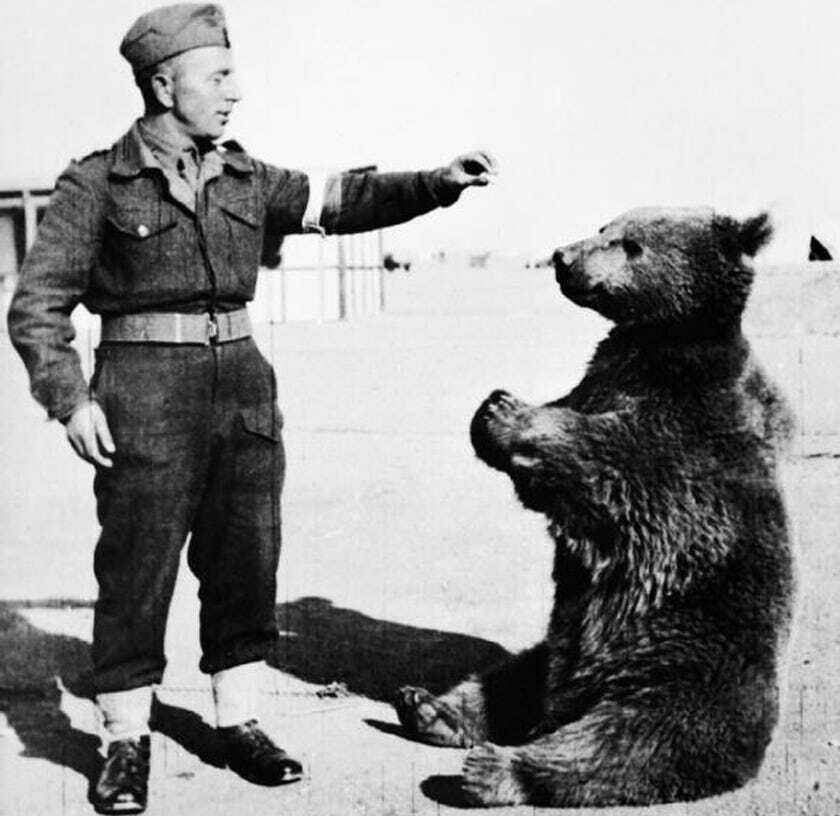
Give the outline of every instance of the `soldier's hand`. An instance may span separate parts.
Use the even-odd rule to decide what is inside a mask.
[[[77,454],[86,461],[92,464],[104,467],[111,467],[113,463],[111,459],[115,451],[113,440],[104,414],[100,406],[94,401],[88,401],[81,404],[74,412],[65,424],[68,440]]]
[[[489,152],[477,151],[458,156],[446,167],[446,177],[449,182],[462,188],[470,186],[487,186],[491,181],[491,177],[498,174],[498,166],[496,161]]]

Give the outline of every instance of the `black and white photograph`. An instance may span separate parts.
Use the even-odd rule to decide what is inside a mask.
[[[840,198],[839,5],[748,0],[600,2],[553,0],[325,0],[155,4],[154,0],[5,1],[0,10],[0,322],[0,816],[286,814],[290,816],[453,816],[467,812],[625,816],[837,816],[840,812]]]

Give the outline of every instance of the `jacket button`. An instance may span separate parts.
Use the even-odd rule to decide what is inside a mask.
[[[149,234],[149,229],[146,225],[142,224],[137,227],[137,234],[142,238],[146,238]]]

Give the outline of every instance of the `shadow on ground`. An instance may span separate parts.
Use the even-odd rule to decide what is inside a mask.
[[[24,747],[23,756],[41,758],[75,771],[92,782],[101,764],[98,737],[73,727],[68,717],[61,709],[62,685],[82,687],[89,672],[88,644],[76,638],[46,633],[30,625],[16,610],[14,604],[0,603],[0,652],[3,656],[0,666],[0,709]]]
[[[463,635],[413,627],[374,619],[352,610],[339,608],[323,598],[305,598],[278,606],[278,619],[284,635],[273,666],[310,683],[325,684],[335,681],[344,683],[349,691],[377,700],[390,700],[399,685],[418,684],[438,692],[467,674],[502,660],[508,653],[497,644]],[[63,601],[31,603],[0,602],[0,707],[24,748],[23,756],[42,758],[75,771],[92,782],[101,768],[98,737],[74,727],[61,707],[62,692],[79,697],[91,697],[89,644],[77,638],[43,632],[29,623],[18,611],[25,606],[80,606]],[[214,729],[196,713],[157,701],[153,712],[152,727],[207,763],[221,766]]]
[[[390,702],[401,685],[420,685],[438,694],[470,673],[484,669],[505,659],[510,654],[498,644],[466,635],[419,628],[371,618],[354,610],[337,607],[324,598],[308,597],[277,606],[277,616],[283,636],[273,666],[308,682],[320,684],[343,681],[349,691],[376,700]]]

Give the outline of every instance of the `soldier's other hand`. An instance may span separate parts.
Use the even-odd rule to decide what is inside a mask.
[[[498,164],[491,154],[484,151],[475,151],[458,156],[446,167],[446,176],[447,180],[459,187],[464,188],[471,186],[485,186],[491,183],[492,177],[498,174]]]
[[[86,401],[77,408],[65,424],[68,439],[75,452],[84,460],[94,465],[104,467],[111,467],[113,463],[111,458],[115,451],[113,440],[104,414],[100,406],[94,401]]]

